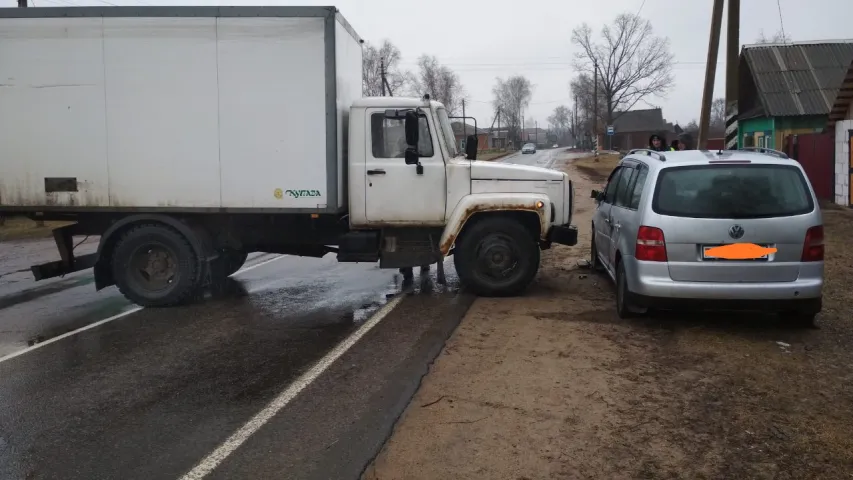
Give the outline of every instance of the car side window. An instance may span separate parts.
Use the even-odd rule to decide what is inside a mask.
[[[627,207],[629,200],[631,190],[629,189],[636,174],[636,168],[625,168],[618,186],[616,192],[615,206]]]
[[[604,192],[604,197],[603,202],[612,204],[615,198],[616,190],[617,187],[623,172],[625,168],[620,166],[615,169],[610,178]]]
[[[642,196],[648,173],[648,168],[644,167],[640,167],[637,171],[635,178],[631,196],[628,207],[632,209],[638,209]]]
[[[374,158],[404,158],[407,147],[405,133],[405,123],[403,119],[393,119],[387,118],[381,113],[373,113],[371,117],[371,129],[372,151]],[[430,157],[434,155],[432,139],[428,122],[425,116],[419,116],[419,133],[418,152],[421,157]]]

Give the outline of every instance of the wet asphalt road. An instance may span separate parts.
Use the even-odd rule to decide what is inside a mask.
[[[0,244],[0,479],[177,479],[195,467],[350,335],[392,298],[401,300],[394,309],[228,456],[206,478],[266,478],[335,479],[356,478],[381,447],[435,357],[474,299],[460,292],[451,259],[445,263],[449,285],[436,285],[434,267],[429,274],[417,276],[415,286],[403,289],[401,275],[373,264],[338,264],[333,255],[320,259],[254,254],[223,295],[185,307],[162,310],[137,309],[112,288],[95,293],[91,271],[34,284],[26,267],[56,257],[52,241]],[[515,155],[503,161],[554,168],[556,152],[545,150],[532,155]],[[82,253],[94,248],[98,239],[90,239],[79,247]]]
[[[7,359],[0,359],[0,479],[142,479],[179,478],[210,453],[395,295],[401,295],[401,276],[372,264],[338,264],[332,255],[319,259],[265,255],[249,259],[246,271],[235,276],[226,294],[186,307],[163,310],[144,309],[50,343],[58,335],[133,308],[113,288],[95,293],[89,271],[40,284],[26,281],[26,271],[0,276],[0,344]],[[459,293],[451,262],[447,263],[448,287],[435,285],[434,271],[418,278],[395,309],[206,478],[355,478],[381,446],[427,368],[473,299]],[[26,246],[5,244],[2,259],[14,245],[23,258],[40,244]],[[4,263],[2,273],[15,272],[17,259]],[[32,338],[47,342],[38,348],[26,351]]]

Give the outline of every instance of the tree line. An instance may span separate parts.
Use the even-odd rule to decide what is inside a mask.
[[[450,116],[460,114],[462,101],[466,98],[467,93],[457,73],[448,67],[441,64],[435,56],[422,55],[418,58],[415,70],[411,71],[401,67],[401,51],[389,40],[384,40],[377,46],[366,42],[363,49],[363,68],[362,72],[363,94],[367,96],[412,96],[419,97],[429,93],[431,98],[444,104]]]
[[[631,13],[622,13],[596,31],[586,22],[572,30],[571,41],[578,49],[572,63],[575,74],[568,86],[574,103],[557,105],[548,119],[550,133],[563,144],[591,137],[594,131],[602,131],[606,125],[612,125],[623,113],[645,104],[650,97],[665,98],[675,84],[673,69],[675,62],[669,39],[655,34],[651,21]],[[414,72],[402,68],[400,50],[386,39],[377,47],[366,42],[364,50],[363,84],[364,94],[369,96],[396,95],[420,96],[426,94],[445,105],[452,116],[460,114],[462,101],[468,96],[457,73],[439,62],[435,56],[425,55],[419,57]],[[523,74],[505,78],[497,77],[492,90],[494,118],[489,119],[493,127],[498,120],[502,128],[508,129],[508,139],[520,143],[525,109],[529,107],[535,86]],[[711,135],[725,135],[725,100],[717,97],[712,104]],[[786,43],[791,40],[781,31],[768,38],[762,32],[756,43]],[[699,132],[694,119],[683,128],[689,133]]]

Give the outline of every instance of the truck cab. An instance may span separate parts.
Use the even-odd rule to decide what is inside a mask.
[[[433,263],[452,253],[461,280],[476,293],[483,295],[510,295],[519,293],[530,283],[538,270],[540,250],[549,248],[552,243],[576,245],[577,229],[571,225],[573,192],[571,181],[565,173],[547,169],[476,160],[476,148],[467,154],[459,151],[445,105],[427,98],[369,97],[354,101],[349,116],[348,161],[349,241],[343,242],[341,255],[346,258],[348,245],[378,245],[380,265],[386,268],[407,267]]]

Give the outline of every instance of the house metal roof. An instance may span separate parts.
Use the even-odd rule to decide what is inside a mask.
[[[839,90],[832,108],[828,117],[828,128],[834,127],[837,121],[844,119],[848,110],[853,102],[853,60],[846,73],[845,77]]]
[[[748,66],[755,82],[761,101],[768,116],[827,115],[831,110],[839,89],[853,58],[853,41],[838,41],[840,42],[751,45],[743,47],[742,55]]]
[[[614,113],[614,127],[615,133],[648,132],[666,129],[666,125],[663,118],[661,108],[652,109],[632,110]]]
[[[453,131],[455,135],[463,135],[463,129],[462,122],[451,122],[451,126]],[[475,133],[474,131],[475,129],[474,125],[467,124],[466,134],[471,135]],[[488,131],[483,129],[477,128],[476,135],[483,135],[488,134]]]

